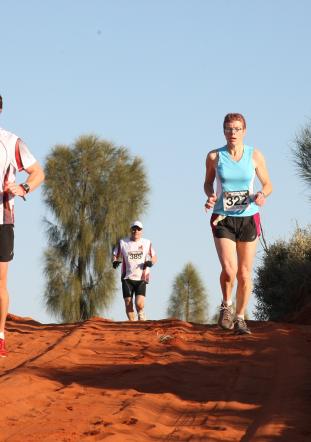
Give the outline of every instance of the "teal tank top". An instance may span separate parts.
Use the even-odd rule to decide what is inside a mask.
[[[258,206],[253,202],[254,194],[254,182],[256,174],[253,162],[253,154],[254,148],[250,146],[244,145],[243,155],[239,161],[236,161],[231,158],[226,145],[216,150],[218,154],[218,162],[216,170],[216,177],[217,187],[216,191],[217,197],[217,201],[214,207],[213,213],[229,216],[241,217],[242,216],[251,216],[258,212]]]

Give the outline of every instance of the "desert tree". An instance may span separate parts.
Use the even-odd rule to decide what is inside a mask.
[[[132,158],[126,148],[117,146],[112,143],[92,135],[80,136],[72,145],[56,145],[48,156],[45,165],[45,182],[43,188],[43,197],[51,216],[44,219],[48,238],[48,246],[45,252],[44,263],[46,282],[44,301],[48,312],[65,322],[83,321],[98,314],[111,305],[116,286],[115,276],[111,267],[111,250],[117,240],[128,232],[130,222],[141,215],[147,206],[147,196],[149,189],[142,160],[137,157]]]
[[[299,175],[308,186],[311,186],[311,120],[300,132],[296,137],[295,142],[292,148],[293,159],[297,169]]]
[[[205,323],[208,319],[208,308],[207,293],[198,272],[192,263],[187,263],[181,272],[176,277],[173,283],[172,291],[168,302],[167,315],[170,317],[174,317],[182,320],[199,323]]]

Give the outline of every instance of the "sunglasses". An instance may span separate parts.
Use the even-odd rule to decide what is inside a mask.
[[[137,226],[134,226],[130,229],[133,231],[137,231],[135,230],[141,231],[142,229],[141,228]]]

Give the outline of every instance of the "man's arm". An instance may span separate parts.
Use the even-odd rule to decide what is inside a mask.
[[[112,256],[112,264],[114,269],[115,269],[120,265],[122,261],[121,248],[120,241],[119,241],[117,246],[114,248]]]
[[[38,162],[35,162],[34,164],[29,167],[25,169],[25,171],[28,175],[27,179],[25,183],[29,186],[29,192],[32,192],[34,190],[43,182],[44,178],[44,174],[43,170]],[[22,197],[25,196],[26,192],[25,191],[21,185],[14,182],[15,183],[9,183],[8,186],[7,190],[11,193],[16,196],[17,195]]]
[[[145,269],[147,267],[152,267],[157,261],[157,257],[155,251],[152,246],[152,245],[150,241],[150,246],[149,251],[147,257],[149,256],[150,257],[150,261],[149,259],[143,263],[143,269]]]

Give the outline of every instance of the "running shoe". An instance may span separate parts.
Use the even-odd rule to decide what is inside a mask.
[[[222,303],[220,307],[220,313],[218,321],[218,325],[222,328],[226,330],[232,330],[234,327],[233,308],[231,304],[231,306],[227,306]]]
[[[240,318],[236,318],[234,325],[234,330],[235,334],[251,334],[251,332],[246,323],[244,319]]]
[[[142,311],[138,313],[138,320],[141,321],[145,321],[146,319],[146,317],[144,311]]]
[[[4,339],[1,339],[0,337],[0,357],[5,357],[9,354],[8,353],[5,347],[5,343]]]

